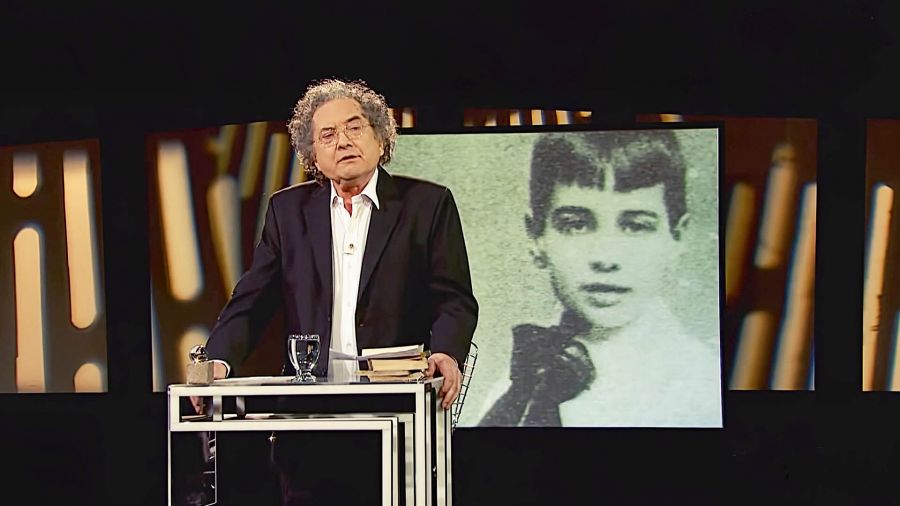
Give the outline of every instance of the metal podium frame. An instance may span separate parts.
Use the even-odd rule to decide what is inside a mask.
[[[322,380],[312,384],[294,384],[289,382],[291,377],[273,377],[235,378],[215,381],[209,386],[174,384],[168,387],[168,497],[171,504],[172,484],[172,432],[258,431],[380,431],[382,443],[382,505],[397,505],[402,493],[408,506],[452,506],[452,463],[451,459],[452,413],[441,406],[437,395],[444,379],[436,378],[413,382],[384,382],[332,383]],[[338,414],[246,413],[245,398],[256,396],[294,396],[301,395],[338,396],[368,394],[414,396],[414,410],[407,412],[351,412]],[[212,416],[199,417],[191,413],[181,413],[182,397],[212,397]],[[399,454],[402,450],[405,456],[405,490],[400,490]],[[234,398],[237,409],[233,414],[223,413],[223,400],[227,398]],[[403,424],[404,441],[399,440],[399,426]]]

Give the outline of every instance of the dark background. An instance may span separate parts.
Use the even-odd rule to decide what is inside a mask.
[[[632,430],[460,429],[454,437],[455,495],[458,504],[563,504],[576,498],[613,504],[899,504],[900,399],[888,393],[861,394],[861,306],[865,217],[865,118],[900,117],[900,8],[886,1],[810,3],[736,2],[691,7],[641,2],[625,5],[497,2],[477,6],[461,2],[377,5],[344,1],[248,4],[168,2],[132,4],[5,2],[0,10],[0,145],[92,138],[100,139],[109,366],[108,394],[3,395],[0,401],[1,492],[35,504],[165,504],[166,419],[164,394],[151,394],[145,139],[149,132],[283,118],[311,80],[331,76],[364,79],[397,107],[415,107],[418,127],[440,129],[460,128],[464,107],[592,110],[594,123],[624,126],[638,114],[659,113],[812,117],[819,121],[815,392],[725,392],[725,430]]]

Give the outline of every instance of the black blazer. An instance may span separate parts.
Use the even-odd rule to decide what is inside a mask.
[[[428,350],[449,354],[463,365],[476,326],[478,306],[473,295],[467,255],[457,208],[451,193],[447,188],[417,179],[390,175],[380,167],[376,191],[381,208],[373,208],[361,270],[356,316],[358,348],[392,346],[423,343]],[[237,375],[241,364],[253,349],[276,309],[284,307],[286,333],[318,333],[321,339],[321,354],[315,370],[316,375],[326,374],[331,337],[333,298],[330,187],[311,181],[278,191],[270,198],[260,241],[256,246],[251,267],[239,280],[229,301],[220,314],[207,342],[208,356],[230,362],[233,375]],[[288,371],[287,349],[284,345],[284,360]]]

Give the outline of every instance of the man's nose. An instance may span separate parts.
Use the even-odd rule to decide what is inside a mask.
[[[345,129],[338,129],[337,136],[337,144],[340,146],[349,145],[353,144],[351,140]]]
[[[607,273],[616,272],[620,270],[619,263],[598,261],[595,261],[590,263],[591,270],[597,273]]]

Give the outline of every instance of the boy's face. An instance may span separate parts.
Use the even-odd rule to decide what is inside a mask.
[[[546,256],[556,292],[565,306],[576,311],[595,327],[619,328],[634,322],[642,313],[648,302],[659,296],[663,286],[666,267],[676,259],[679,243],[670,234],[662,184],[625,192],[612,191],[613,184],[606,184],[604,191],[573,185],[556,186],[550,201],[544,234],[537,239],[537,246]]]

